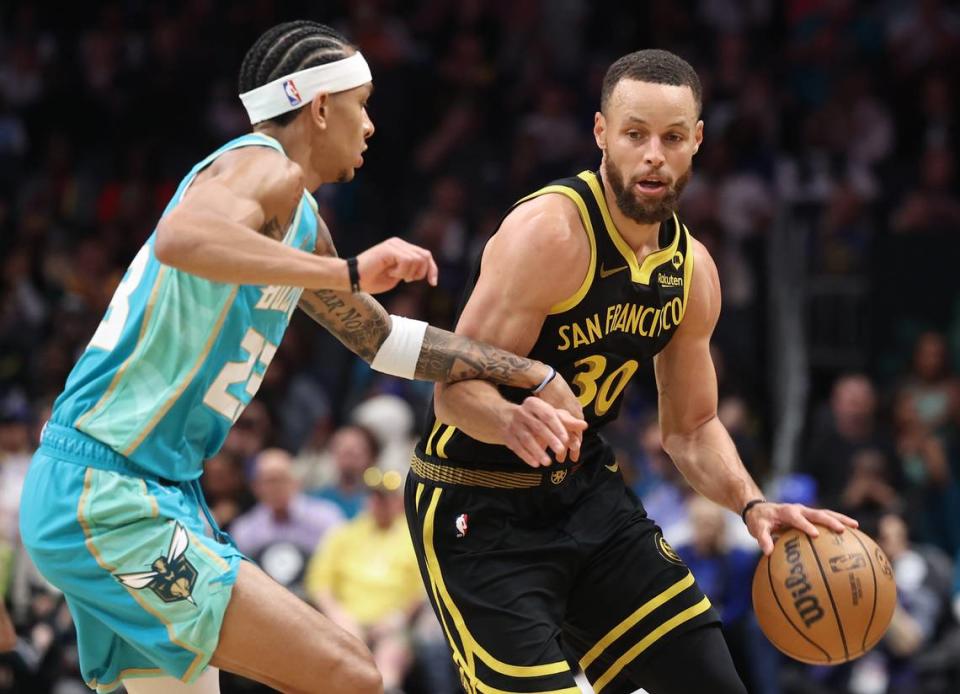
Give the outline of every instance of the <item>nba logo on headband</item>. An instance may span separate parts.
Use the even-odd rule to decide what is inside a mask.
[[[288,100],[292,106],[298,106],[301,104],[302,100],[293,80],[291,79],[283,82],[283,88]]]

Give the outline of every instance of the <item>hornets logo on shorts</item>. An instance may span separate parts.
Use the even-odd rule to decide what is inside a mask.
[[[189,546],[189,536],[186,530],[179,522],[175,522],[173,534],[166,555],[158,557],[152,564],[153,571],[119,574],[113,574],[118,581],[129,588],[140,589],[149,588],[166,603],[185,600],[195,605],[192,595],[193,588],[198,574],[196,569],[188,560],[184,554]]]

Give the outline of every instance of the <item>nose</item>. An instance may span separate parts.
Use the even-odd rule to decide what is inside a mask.
[[[647,147],[644,153],[644,163],[651,168],[658,169],[664,164],[665,160],[661,142],[659,137],[649,138]]]
[[[372,121],[364,108],[364,125],[363,123],[364,140],[369,139],[373,135],[375,131],[375,127]]]

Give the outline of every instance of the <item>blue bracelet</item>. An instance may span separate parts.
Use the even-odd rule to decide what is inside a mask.
[[[531,392],[532,395],[537,395],[556,377],[557,373],[553,366],[549,367],[550,371],[540,384],[535,388]]]

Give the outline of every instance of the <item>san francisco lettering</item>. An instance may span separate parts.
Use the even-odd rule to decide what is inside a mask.
[[[558,330],[559,343],[557,347],[558,352],[593,344],[609,334],[620,332],[639,335],[645,337],[656,337],[677,327],[682,320],[684,312],[684,305],[681,297],[674,297],[661,308],[656,308],[630,303],[619,303],[608,306],[604,317],[599,313],[595,313],[585,319],[560,326]]]
[[[794,606],[807,628],[821,619],[824,615],[824,611],[815,595],[808,595],[812,588],[806,576],[799,548],[799,538],[793,538],[785,543],[786,558],[789,566],[789,575],[785,581],[785,585],[794,601]]]

